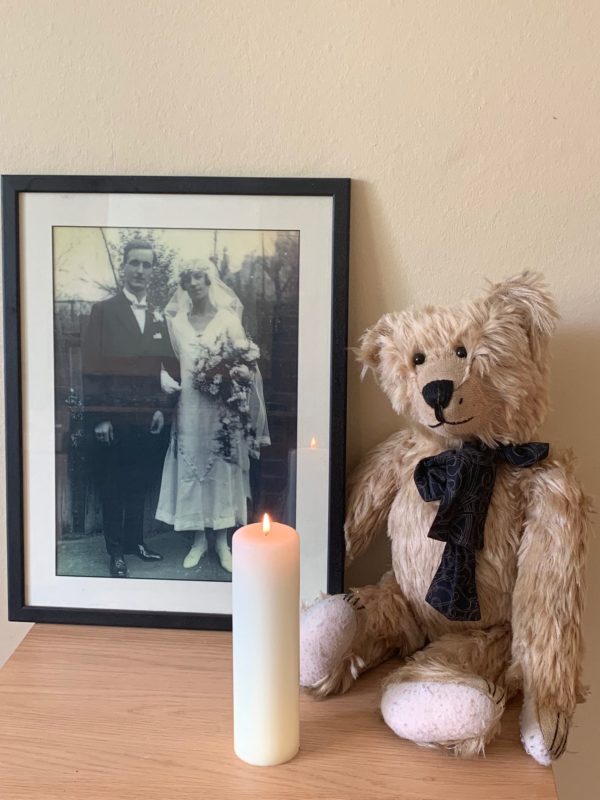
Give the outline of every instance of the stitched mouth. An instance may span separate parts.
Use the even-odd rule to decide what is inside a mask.
[[[461,425],[471,421],[475,417],[473,416],[464,420],[460,421],[453,422],[445,420],[442,413],[441,414],[441,410],[439,416],[436,411],[436,418],[441,420],[437,424],[429,425],[432,429],[440,427],[442,425],[451,425],[453,426],[457,425]]]

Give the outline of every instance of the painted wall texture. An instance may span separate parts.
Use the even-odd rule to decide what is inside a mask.
[[[0,35],[0,168],[1,172],[199,175],[345,176],[353,177],[350,326],[351,343],[385,311],[423,302],[454,302],[479,290],[485,276],[495,279],[526,268],[544,271],[564,314],[554,346],[553,411],[544,432],[553,443],[575,446],[588,493],[600,495],[597,449],[600,346],[600,82],[600,5],[590,0],[568,3],[551,0],[457,1],[231,0],[210,1],[88,0],[0,0],[2,27]],[[594,621],[600,610],[600,548],[595,540],[590,555],[587,675],[596,692],[578,714],[568,754],[555,770],[562,799],[596,796],[600,705],[600,635]],[[371,378],[362,383],[352,362],[349,383],[349,463],[400,425]],[[6,657],[25,629],[5,622],[5,543],[0,542],[0,661]],[[384,539],[349,574],[354,583],[376,577],[386,566],[388,554]]]

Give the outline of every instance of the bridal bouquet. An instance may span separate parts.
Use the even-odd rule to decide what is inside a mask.
[[[256,344],[249,338],[232,341],[227,338],[219,338],[213,346],[204,348],[196,360],[192,376],[193,385],[197,390],[210,395],[222,403],[221,426],[216,435],[219,448],[219,455],[229,462],[236,460],[236,440],[241,435],[251,443],[255,436],[250,414],[250,397],[260,351]]]

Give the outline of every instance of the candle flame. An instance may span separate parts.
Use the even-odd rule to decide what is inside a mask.
[[[310,448],[312,449],[316,449],[317,447],[317,441],[315,437],[313,436],[310,443]]]
[[[267,534],[268,533],[270,532],[271,522],[269,515],[265,513],[263,517],[263,533]]]

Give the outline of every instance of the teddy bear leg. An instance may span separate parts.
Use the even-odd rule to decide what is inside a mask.
[[[511,637],[508,626],[496,626],[489,629],[446,634],[423,650],[415,654],[411,660],[389,676],[385,683],[381,704],[384,720],[397,735],[424,746],[436,746],[447,750],[458,756],[471,757],[480,754],[498,733],[507,695],[503,678],[509,662]]]
[[[388,573],[375,585],[355,589],[345,595],[336,595],[324,598],[302,612],[300,624],[300,683],[320,696],[347,691],[362,672],[380,663],[396,652],[406,656],[425,644],[425,636],[417,624],[406,600],[392,573]]]

